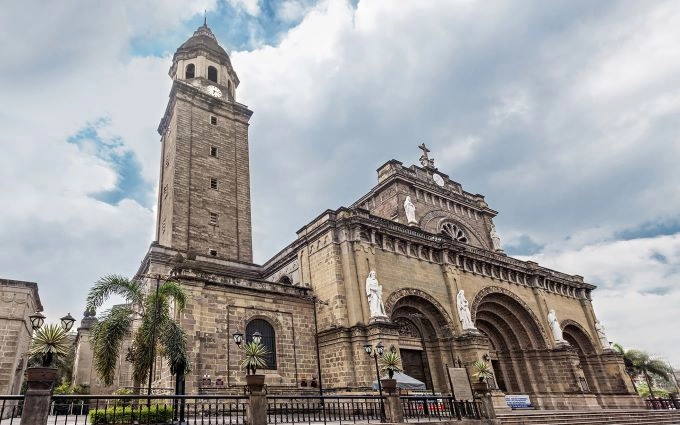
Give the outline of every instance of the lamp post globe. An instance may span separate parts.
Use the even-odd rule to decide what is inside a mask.
[[[67,332],[71,330],[75,322],[75,319],[68,312],[68,314],[60,319],[62,328]]]
[[[384,352],[384,346],[380,341],[376,347],[377,355],[382,356]]]
[[[261,333],[258,331],[257,331],[253,333],[252,337],[252,341],[256,343],[256,344],[260,344],[262,337]]]
[[[34,314],[29,316],[31,323],[32,328],[34,331],[39,329],[44,323],[45,317],[41,312],[37,311]]]
[[[237,346],[241,347],[240,346],[243,340],[243,333],[239,332],[241,331],[236,330],[233,334],[233,339]]]

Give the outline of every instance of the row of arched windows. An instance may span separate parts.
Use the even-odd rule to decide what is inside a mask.
[[[274,329],[266,320],[260,319],[255,319],[250,321],[246,327],[245,337],[246,337],[245,341],[248,342],[252,341],[252,337],[255,332],[259,332],[261,336],[261,342],[267,349],[268,353],[265,357],[267,364],[267,366],[260,369],[277,369],[276,358],[276,337]]]
[[[217,83],[218,81],[218,72],[216,68],[212,66],[208,66],[208,80]],[[185,78],[188,79],[195,78],[195,64],[187,64],[185,71]]]

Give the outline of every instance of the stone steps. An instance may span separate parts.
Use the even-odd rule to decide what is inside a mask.
[[[623,410],[618,410],[614,411],[540,411],[504,414],[497,415],[503,425],[540,425],[544,424],[557,425],[590,425],[594,424],[637,425],[680,425],[680,411],[665,411]]]

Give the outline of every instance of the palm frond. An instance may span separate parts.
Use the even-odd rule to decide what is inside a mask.
[[[186,332],[181,328],[177,322],[169,320],[164,327],[160,335],[160,342],[163,349],[164,356],[168,359],[170,367],[171,374],[175,374],[179,370],[186,372],[190,371],[190,365],[186,349]]]
[[[54,358],[62,358],[67,356],[70,350],[70,346],[67,332],[61,326],[54,324],[47,324],[36,331],[31,341],[30,352],[31,357],[42,358],[42,366],[46,367],[50,367]]]
[[[243,350],[244,354],[244,358],[241,363],[241,367],[254,368],[261,368],[267,366],[266,355],[270,353],[267,348],[263,344],[250,341],[245,344]]]
[[[187,296],[186,292],[179,282],[171,281],[166,281],[159,289],[159,295],[164,298],[168,298],[173,299],[176,303],[176,308],[178,312],[184,311],[187,301]]]
[[[113,308],[103,313],[100,317],[99,321],[94,325],[91,336],[95,369],[105,385],[112,385],[117,362],[121,346],[126,337],[130,332],[135,312],[129,306],[114,306]]]
[[[139,284],[124,277],[119,275],[106,275],[98,280],[89,291],[86,303],[86,308],[94,310],[98,308],[112,295],[119,295],[126,299],[127,302],[134,305],[140,305],[143,300],[143,295]]]

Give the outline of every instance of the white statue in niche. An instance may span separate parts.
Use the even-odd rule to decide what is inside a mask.
[[[598,338],[603,349],[611,349],[610,344],[605,332],[605,328],[599,320],[596,320],[595,324],[595,328],[597,333]]]
[[[407,196],[404,202],[404,208],[407,219],[409,225],[417,224],[417,222],[415,216],[415,207],[411,200],[410,196]]]
[[[492,244],[494,251],[502,251],[500,237],[496,230],[494,223],[493,225],[492,223],[490,231],[490,235],[492,242]]]
[[[471,314],[468,302],[464,295],[464,290],[460,289],[457,295],[457,305],[459,317],[463,330],[476,330],[471,318]]]
[[[368,299],[369,309],[371,317],[386,317],[386,314],[382,299],[382,288],[377,279],[377,275],[375,271],[371,270],[366,280],[365,288]]]
[[[559,322],[554,309],[550,309],[548,316],[548,321],[553,335],[554,341],[559,342],[557,343],[562,343],[566,342],[563,337],[562,330],[560,326]]]

